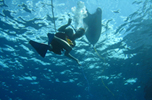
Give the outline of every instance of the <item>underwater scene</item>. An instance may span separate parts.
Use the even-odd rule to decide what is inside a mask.
[[[152,0],[77,0],[0,0],[0,100],[152,100]],[[69,39],[63,40],[57,34],[63,28],[68,31],[61,32]],[[52,33],[54,37],[50,37]],[[71,33],[67,35],[70,31]],[[82,33],[84,34],[77,34]]]

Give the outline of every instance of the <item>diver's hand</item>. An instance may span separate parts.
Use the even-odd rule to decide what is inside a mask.
[[[66,25],[70,25],[72,21],[71,17],[70,19],[69,17],[68,24]]]
[[[78,59],[76,59],[76,63],[77,62],[80,67],[82,65],[80,64]]]

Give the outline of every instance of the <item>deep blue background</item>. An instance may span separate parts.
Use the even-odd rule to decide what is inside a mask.
[[[151,52],[152,48],[152,29],[151,31],[152,23],[152,12],[151,8],[152,0],[135,1],[129,0],[130,1],[106,0],[82,0],[90,13],[94,13],[97,7],[99,7],[103,10],[102,17],[102,33],[100,39],[94,48],[98,51],[96,53],[94,49],[88,42],[85,36],[77,41],[77,46],[72,50],[71,54],[79,59],[82,66],[78,66],[74,61],[68,59],[67,57],[56,55],[48,51],[46,58],[41,58],[35,51],[28,42],[30,39],[47,44],[47,32],[54,32],[54,26],[52,17],[51,6],[50,7],[51,0],[13,0],[1,0],[0,3],[0,74],[0,99],[3,100],[152,100],[151,94],[152,92],[152,56]],[[77,6],[77,0],[53,0],[54,4],[54,11],[57,29],[58,28],[66,23],[69,17],[69,13],[74,19],[74,15],[71,10],[72,7]],[[71,24],[75,25],[74,20]]]

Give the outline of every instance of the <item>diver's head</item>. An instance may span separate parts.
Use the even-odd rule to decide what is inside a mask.
[[[83,36],[85,32],[85,29],[83,28],[79,28],[78,31],[77,29],[75,34],[76,38],[79,38]]]

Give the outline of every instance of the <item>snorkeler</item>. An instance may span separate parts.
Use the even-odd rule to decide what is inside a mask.
[[[47,51],[48,50],[60,55],[62,54],[62,51],[65,51],[64,55],[74,60],[80,65],[79,60],[74,57],[70,54],[70,52],[75,45],[76,45],[75,40],[83,36],[85,32],[86,31],[82,28],[79,28],[78,31],[77,29],[75,34],[73,33],[73,29],[69,28],[66,28],[71,24],[72,20],[73,19],[69,19],[67,24],[63,26],[62,26],[57,30],[60,31],[55,34],[48,33],[47,35],[48,37],[48,45],[41,43],[36,42],[32,40],[29,41],[29,42],[42,57],[45,57],[45,55]]]

